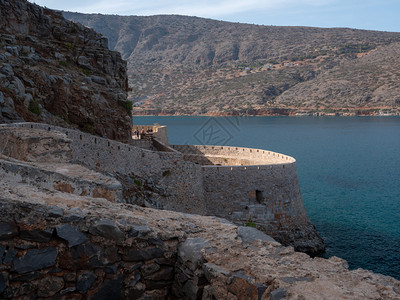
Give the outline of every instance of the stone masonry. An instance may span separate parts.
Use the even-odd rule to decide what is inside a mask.
[[[129,153],[146,159],[146,155],[160,155],[160,167],[183,167],[179,176],[188,176],[189,166],[214,169],[221,167],[233,172],[233,166],[202,166],[183,160],[183,155],[175,152],[161,153],[145,150],[75,131],[42,124],[25,123],[0,126],[0,243],[0,299],[322,299],[398,299],[400,295],[400,281],[364,270],[349,271],[346,261],[335,257],[329,259],[315,258],[283,246],[271,237],[251,227],[238,226],[224,219],[141,207],[127,203],[123,185],[115,178],[122,169],[130,167],[136,172],[145,172],[137,161],[128,166],[123,164],[118,152]],[[90,145],[99,145],[115,159],[109,164],[99,158],[102,152],[84,150]],[[203,156],[219,155],[227,149],[202,147]],[[108,166],[108,171],[98,172],[83,165],[91,166],[92,160],[96,162],[95,168],[102,170]],[[174,179],[175,168],[159,176]],[[259,155],[277,157],[277,153],[258,151]],[[294,159],[279,154],[280,159],[293,163]],[[245,148],[235,148],[230,155],[233,160],[235,151],[246,152]],[[150,169],[156,174],[165,169]],[[210,210],[208,202],[201,209]],[[32,149],[29,155],[22,151]],[[51,142],[52,137],[61,144]],[[82,156],[78,164],[77,153]],[[244,166],[236,166],[246,171]]]
[[[0,299],[7,299],[323,299],[398,299],[400,295],[400,282],[392,278],[360,269],[349,272],[346,261],[335,257],[329,259],[311,258],[304,253],[294,252],[292,247],[285,247],[254,228],[237,226],[223,219],[140,207],[128,204],[110,202],[105,199],[76,195],[60,191],[50,191],[23,182],[16,182],[5,172],[0,172],[0,239]]]
[[[63,133],[70,142],[72,162],[98,172],[131,180],[140,186],[150,181],[157,190],[144,204],[151,207],[204,215],[214,215],[226,218],[238,224],[251,223],[284,244],[294,246],[297,250],[314,254],[323,251],[323,243],[307,216],[301,197],[294,158],[264,150],[242,148],[207,146],[174,146],[174,152],[151,151],[73,130],[44,124],[28,123],[4,125],[1,129],[21,127],[31,129],[40,129],[49,132]],[[228,164],[241,159],[254,165],[203,165],[193,161],[195,155],[199,155],[202,159],[213,160],[212,156],[226,159]],[[131,203],[138,203],[136,197],[125,188],[124,201]]]

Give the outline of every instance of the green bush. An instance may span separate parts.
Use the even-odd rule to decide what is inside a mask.
[[[67,41],[66,46],[67,48],[71,50],[75,49],[74,48],[74,45],[72,43],[68,42]]]
[[[139,187],[143,185],[142,184],[140,180],[136,179],[134,179],[134,183]]]
[[[61,66],[68,67],[69,66],[68,62],[64,61],[60,61],[59,63]]]
[[[171,171],[169,170],[165,170],[164,172],[163,170],[162,176],[165,177],[170,175],[171,173]]]
[[[247,227],[251,227],[256,228],[256,224],[253,222],[249,222],[245,223],[246,228]]]
[[[129,115],[130,114],[131,114],[133,108],[133,104],[132,101],[127,100],[125,103],[125,108]]]
[[[83,123],[82,130],[84,132],[86,132],[91,134],[95,134],[95,130],[93,125],[89,123],[85,123],[84,125]]]
[[[41,110],[40,106],[38,102],[34,100],[30,100],[28,108],[30,112],[37,114],[35,115],[39,115],[41,114]]]
[[[81,71],[84,75],[88,77],[91,76],[91,71],[90,70],[86,68],[82,68]]]

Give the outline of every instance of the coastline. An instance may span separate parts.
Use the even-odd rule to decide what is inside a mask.
[[[211,112],[206,113],[186,112],[174,112],[166,110],[142,109],[132,109],[132,116],[191,116],[198,117],[202,116],[213,117],[259,116],[263,117],[268,116],[286,116],[291,117],[314,116],[350,117],[359,116],[376,116],[381,117],[396,116],[400,116],[400,109],[383,107],[381,108],[377,108],[337,109],[309,110],[287,109],[286,108],[259,110],[254,109],[243,111]]]

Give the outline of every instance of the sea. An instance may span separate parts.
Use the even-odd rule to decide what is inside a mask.
[[[295,158],[303,201],[310,219],[325,242],[326,250],[324,257],[338,256],[348,261],[350,269],[364,268],[400,279],[400,117],[203,117],[181,116],[134,116],[132,123],[148,125],[156,123],[167,126],[170,144],[224,145],[238,146],[269,150],[289,155]]]

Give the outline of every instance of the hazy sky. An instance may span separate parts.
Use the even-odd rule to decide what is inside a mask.
[[[297,25],[323,27],[349,27],[353,28],[392,31],[400,32],[400,0],[266,0],[155,0],[70,0],[66,1],[56,0],[29,0],[47,8],[86,13],[94,13],[128,15],[177,14],[210,18],[219,20],[264,25],[288,25],[293,26]]]

